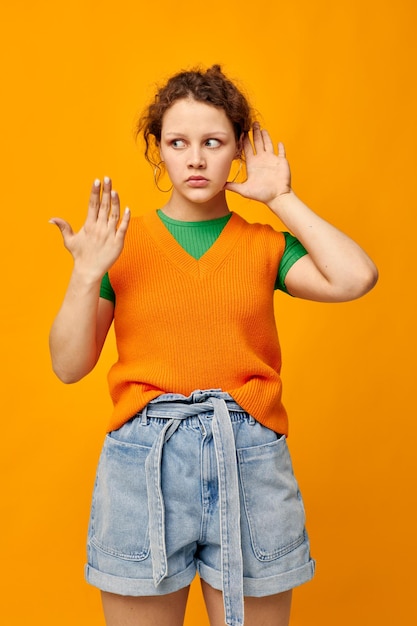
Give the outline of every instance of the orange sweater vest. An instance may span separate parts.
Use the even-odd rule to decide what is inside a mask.
[[[108,273],[116,296],[114,319],[119,359],[110,370],[108,380],[114,407],[109,430],[117,429],[154,398],[163,393],[179,393],[187,396],[197,389],[220,389],[229,393],[242,408],[264,425],[280,433],[287,433],[287,416],[281,401],[281,356],[274,315],[273,292],[279,264],[285,245],[284,236],[267,225],[250,224],[234,213],[215,243],[199,260],[194,259],[176,241],[163,224],[155,211],[142,217],[132,219],[122,254]]]

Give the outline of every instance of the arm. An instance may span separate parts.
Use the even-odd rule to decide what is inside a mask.
[[[285,281],[288,291],[294,296],[317,301],[338,302],[356,299],[368,292],[377,281],[377,271],[372,261],[362,249],[348,236],[321,218],[305,205],[292,191],[291,191],[268,205],[271,209],[302,243],[309,253],[297,261],[288,272]]]
[[[96,181],[92,189],[86,222],[78,233],[74,233],[70,225],[60,218],[54,218],[50,221],[60,228],[65,246],[73,256],[74,266],[67,290],[61,307],[56,317],[50,332],[50,349],[53,368],[58,377],[64,382],[69,383],[78,381],[92,370],[98,359],[113,318],[113,304],[99,297],[101,279],[121,253],[129,221],[130,213],[126,211],[118,226],[120,211],[118,194],[111,190],[111,181],[105,178],[102,196],[100,200],[100,181]]]
[[[225,188],[237,192],[246,197],[263,202],[275,213],[286,226],[301,242],[309,253],[297,261],[289,271],[285,281],[287,289],[292,295],[317,301],[338,302],[355,299],[367,293],[377,281],[377,269],[366,253],[349,237],[317,215],[302,202],[291,189],[290,169],[285,156],[284,146],[279,144],[278,155],[275,154],[272,142],[267,132],[255,124],[253,132],[254,144],[253,149],[248,136],[244,140],[244,146],[248,176],[244,183],[228,183]]]

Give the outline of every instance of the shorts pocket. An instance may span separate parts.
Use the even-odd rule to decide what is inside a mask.
[[[247,519],[252,547],[256,558],[261,561],[271,561],[283,556],[295,549],[305,541],[305,514],[302,500],[298,485],[293,473],[292,464],[284,435],[275,441],[264,445],[241,449],[237,450],[240,480],[242,489],[244,512]]]
[[[99,463],[93,499],[89,536],[92,545],[97,549],[103,552],[126,560],[139,561],[146,559],[149,555],[149,524],[147,494],[145,471],[145,461],[150,451],[148,447],[119,441],[108,435],[105,440]]]

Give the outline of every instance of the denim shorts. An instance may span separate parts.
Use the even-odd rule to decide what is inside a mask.
[[[88,582],[104,591],[133,596],[168,594],[189,585],[197,572],[210,586],[223,591],[227,625],[236,626],[243,623],[243,596],[266,596],[290,589],[311,579],[314,572],[305,525],[305,512],[298,485],[295,479],[285,437],[263,426],[236,404],[229,395],[218,390],[196,391],[188,397],[177,394],[163,394],[119,429],[107,434],[99,462],[93,497],[88,537],[88,562],[85,573]]]

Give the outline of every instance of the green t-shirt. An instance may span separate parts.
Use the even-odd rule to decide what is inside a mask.
[[[158,216],[179,244],[192,256],[198,260],[213,244],[219,236],[232,215],[231,213],[219,218],[204,221],[190,222],[179,221],[168,217],[160,210],[158,210]],[[302,245],[294,236],[287,232],[284,232],[285,242],[285,249],[278,269],[278,273],[275,288],[288,293],[285,284],[285,278],[289,270],[296,261],[307,253],[306,249]],[[109,279],[108,273],[102,279],[100,291],[100,296],[115,303],[115,295]]]

